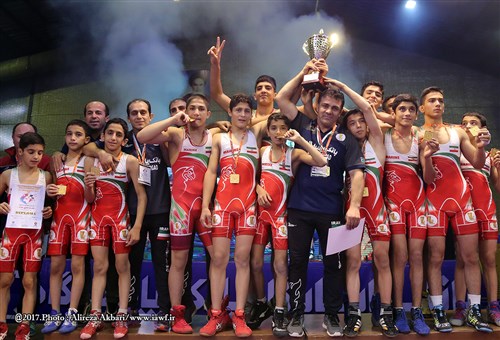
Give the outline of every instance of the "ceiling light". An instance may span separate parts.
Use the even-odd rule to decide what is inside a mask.
[[[405,5],[405,8],[410,9],[414,9],[416,6],[416,1],[414,0],[408,0]]]

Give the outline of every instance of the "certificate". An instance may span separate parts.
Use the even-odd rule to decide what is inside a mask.
[[[365,223],[365,218],[361,218],[358,226],[353,229],[347,229],[346,225],[342,225],[337,227],[329,228],[326,251],[326,255],[330,255],[335,254],[361,243],[361,241]]]
[[[11,188],[9,205],[11,210],[7,216],[6,228],[41,229],[43,219],[42,212],[44,206],[45,194],[45,186],[37,185],[17,184]]]

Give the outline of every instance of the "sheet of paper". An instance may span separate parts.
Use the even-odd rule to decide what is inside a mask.
[[[335,254],[361,243],[361,241],[365,223],[365,218],[362,218],[356,228],[350,230],[346,228],[346,225],[341,225],[337,227],[330,228],[328,234],[327,247],[326,251],[326,255],[330,255]]]
[[[9,201],[10,211],[8,215],[7,214],[6,228],[40,229],[42,225],[42,218],[43,220],[42,211],[44,206],[45,192],[45,187],[40,185],[31,185],[19,184],[13,186],[10,195],[10,203]]]

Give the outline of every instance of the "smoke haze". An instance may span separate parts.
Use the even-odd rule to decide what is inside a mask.
[[[54,0],[53,5],[69,15],[74,24],[74,30],[65,33],[65,39],[74,39],[83,33],[90,38],[92,52],[98,60],[97,71],[118,100],[111,104],[113,114],[124,115],[126,103],[133,98],[142,97],[151,100],[153,110],[161,119],[166,117],[167,105],[170,100],[183,94],[187,85],[187,79],[183,71],[190,68],[209,69],[209,59],[206,52],[218,35],[227,40],[222,61],[223,84],[229,95],[233,94],[227,88],[252,94],[255,80],[260,74],[269,74],[276,78],[279,88],[299,71],[309,58],[302,52],[302,45],[307,37],[324,28],[326,35],[336,31],[341,36],[341,43],[333,49],[328,60],[330,76],[337,77],[354,88],[359,88],[359,81],[354,77],[350,44],[339,19],[330,17],[321,12],[314,13],[314,2],[268,1],[127,1],[106,1],[61,3]],[[298,16],[298,13],[307,13],[310,7],[311,14]]]

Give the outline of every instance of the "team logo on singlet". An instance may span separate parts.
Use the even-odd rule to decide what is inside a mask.
[[[377,228],[378,232],[382,234],[387,234],[388,232],[388,228],[386,224],[380,224]]]
[[[77,239],[82,242],[84,242],[88,241],[88,232],[85,230],[80,230],[77,234]]]
[[[468,211],[470,212],[467,212],[465,216],[465,220],[470,223],[476,222],[476,217],[474,212],[472,211]]]
[[[33,257],[38,260],[41,260],[42,256],[42,248],[38,248],[34,250]]]
[[[248,226],[250,227],[254,227],[256,224],[256,219],[254,215],[247,217],[247,221],[246,221]]]
[[[54,231],[52,230],[50,230],[49,235],[49,241],[55,241],[56,239],[56,235]]]
[[[389,170],[391,171],[387,171],[385,175],[387,180],[389,183],[391,188],[391,192],[395,192],[394,183],[397,183],[401,181],[401,178],[397,175],[395,170]]]
[[[432,215],[428,215],[430,216],[427,216],[428,225],[429,227],[433,227],[437,225],[437,217]]]
[[[498,230],[498,226],[496,222],[490,222],[489,225],[490,229],[493,230]]]
[[[220,225],[221,221],[222,220],[220,215],[218,214],[214,214],[212,217],[212,225]]]
[[[336,135],[336,139],[341,142],[342,142],[346,139],[346,135],[342,133],[340,133]]]
[[[178,221],[174,223],[174,227],[173,228],[175,233],[179,233],[182,232],[182,231],[187,229],[187,227],[188,226],[184,225]]]
[[[400,222],[401,218],[399,214],[400,213],[394,212],[390,212],[389,217],[391,222]]]
[[[417,222],[420,227],[425,227],[427,224],[427,219],[425,215],[420,215],[419,217],[418,215]]]
[[[282,225],[278,227],[278,235],[282,237],[287,237],[287,227],[284,225]]]
[[[125,241],[127,239],[128,231],[127,229],[124,229],[120,231],[119,236],[121,240]]]
[[[96,238],[96,231],[94,229],[90,229],[89,232],[89,239],[92,240]]]
[[[3,247],[1,248],[0,249],[0,259],[3,260],[8,258],[9,257],[9,253],[8,249],[7,249]]]

